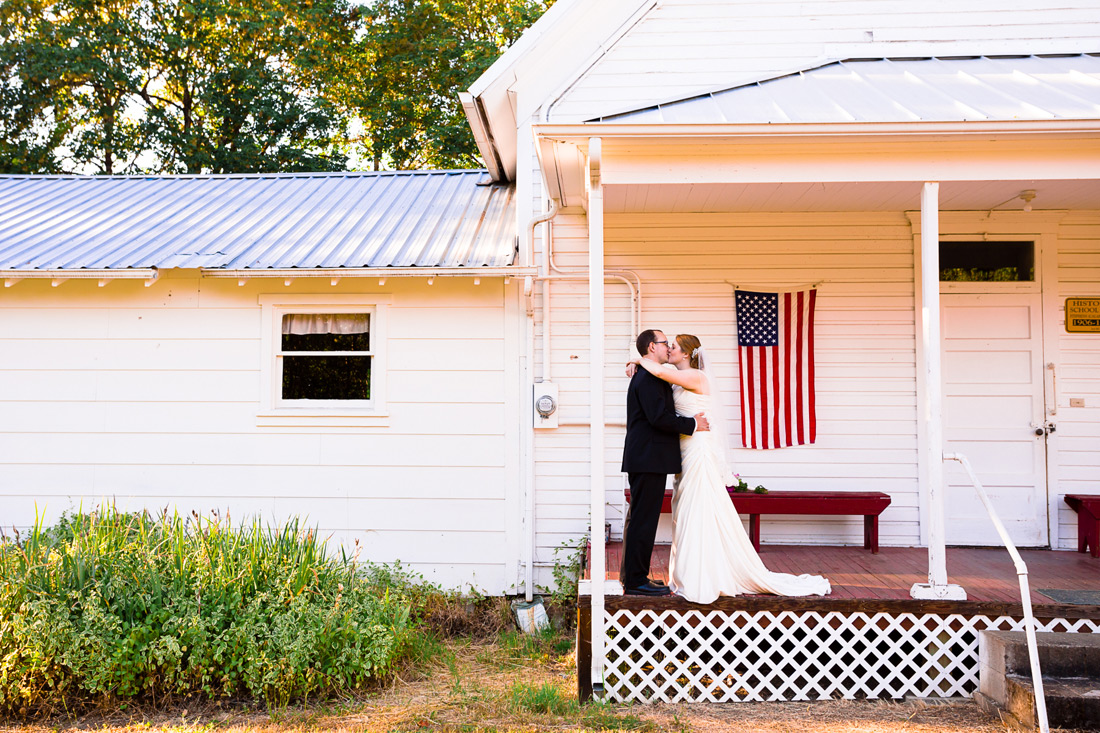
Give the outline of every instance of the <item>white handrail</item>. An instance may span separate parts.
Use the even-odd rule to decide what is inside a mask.
[[[1024,615],[1025,635],[1027,641],[1032,678],[1035,695],[1036,712],[1041,733],[1049,733],[1049,727],[1042,679],[1039,661],[1027,570],[1026,565],[999,518],[983,486],[975,474],[970,463],[964,454],[957,453],[944,453],[943,460],[953,460],[960,463],[970,478],[1001,540],[1012,558],[1019,581]]]

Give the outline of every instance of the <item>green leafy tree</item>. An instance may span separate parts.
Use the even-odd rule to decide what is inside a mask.
[[[135,1],[67,0],[55,9],[60,15],[50,50],[59,70],[72,130],[68,141],[72,160],[93,165],[97,172],[108,174],[132,169],[137,157],[145,147],[140,122],[129,113],[134,90],[140,79],[141,61],[138,41],[143,8]]]
[[[262,2],[258,0],[152,0],[154,9],[147,47],[150,72],[139,92],[147,108],[145,127],[164,170],[183,172],[241,172],[342,169],[346,162],[348,114],[328,92],[328,79],[344,70],[358,51],[355,39],[359,13],[344,0],[316,0],[312,2]]]
[[[239,172],[340,169],[346,164],[348,112],[326,94],[327,80],[347,67],[361,48],[355,37],[359,24],[359,12],[345,0],[274,0],[3,0],[0,37],[0,126],[0,168],[9,172]]]
[[[100,0],[63,0],[54,3],[37,0],[5,0],[0,11],[0,68],[4,75],[0,92],[0,123],[3,127],[0,149],[0,168],[10,172],[38,171],[51,172],[64,168],[66,158],[96,172],[111,173],[125,169],[143,148],[139,125],[126,113],[140,68],[135,39],[140,18],[137,5],[126,0],[105,3]]]
[[[366,54],[370,60],[369,75],[354,101],[366,124],[365,150],[374,168],[466,167],[478,165],[476,149],[457,96],[459,92],[467,88],[522,32],[553,4],[553,0],[375,0],[366,10]]]
[[[61,143],[65,135],[64,111],[57,109],[58,102],[56,88],[48,74],[49,63],[41,58],[42,47],[30,41],[39,33],[39,12],[34,3],[2,2],[0,6],[0,173],[53,172],[57,169],[53,152]]]
[[[352,0],[3,0],[0,4],[0,171],[11,173],[251,172],[342,169],[351,155],[376,168],[477,166],[476,150],[457,97],[554,0],[374,0],[355,6]]]

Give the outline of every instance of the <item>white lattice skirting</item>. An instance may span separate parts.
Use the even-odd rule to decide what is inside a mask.
[[[979,664],[978,635],[979,630],[1022,630],[1022,619],[1005,616],[998,617],[901,613],[849,613],[814,611],[781,611],[607,610],[604,690],[613,699],[621,701],[776,701],[839,698],[970,697],[977,688]],[[1039,631],[1100,633],[1100,619],[1052,619],[1039,622]]]

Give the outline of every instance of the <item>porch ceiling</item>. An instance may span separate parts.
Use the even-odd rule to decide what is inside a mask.
[[[732,212],[736,213],[779,212],[911,211],[920,209],[921,182],[876,182],[784,183],[718,183],[609,185],[604,188],[605,211],[612,213],[672,212]],[[978,211],[985,210],[1009,211],[1022,209],[1026,202],[1018,197],[1023,190],[1034,190],[1036,195],[1032,203],[1033,210],[1093,209],[1100,207],[1100,180],[1013,180],[1009,181],[948,181],[940,184],[940,210]]]

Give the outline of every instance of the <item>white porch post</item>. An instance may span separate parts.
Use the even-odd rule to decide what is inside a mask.
[[[923,341],[925,380],[925,399],[922,408],[925,413],[927,434],[926,453],[922,458],[926,464],[926,488],[928,495],[928,549],[929,567],[927,584],[917,583],[911,589],[911,597],[918,599],[940,599],[965,600],[966,594],[961,586],[948,584],[946,565],[943,456],[944,450],[939,281],[939,182],[925,182],[923,186],[921,198],[921,282],[922,302],[921,321]]]
[[[601,138],[591,138],[589,142],[586,183],[588,190],[589,286],[590,350],[590,412],[591,418],[590,441],[591,559],[591,680],[595,696],[603,687],[604,633],[604,601],[606,570],[604,531],[605,518],[604,441],[605,419],[604,372],[605,325],[604,312],[604,221],[603,200],[600,170],[602,147]]]

